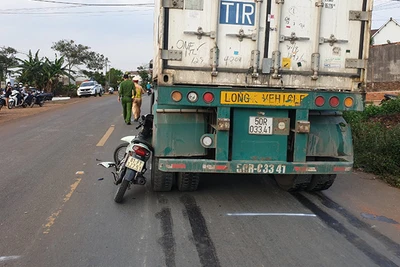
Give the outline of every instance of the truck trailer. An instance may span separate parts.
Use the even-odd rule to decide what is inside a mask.
[[[170,191],[175,180],[180,191],[196,191],[202,173],[228,173],[246,175],[272,175],[280,187],[288,191],[316,191],[328,189],[333,183],[337,174],[350,173],[353,167],[353,146],[350,126],[342,117],[343,111],[363,111],[364,105],[373,0],[235,0],[159,0],[155,2],[153,76],[155,87],[152,102],[152,111],[154,115],[153,135],[152,186],[153,191]]]

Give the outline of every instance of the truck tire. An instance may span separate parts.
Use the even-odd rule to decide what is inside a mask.
[[[336,174],[313,174],[312,177],[311,183],[308,185],[306,190],[309,191],[320,191],[329,189],[333,184],[336,178]]]
[[[283,175],[274,175],[274,178],[280,188],[286,191],[291,192],[296,192],[306,190],[309,184],[311,183],[312,175],[302,174],[287,174]]]
[[[124,179],[120,185],[119,185],[118,189],[114,198],[114,201],[117,203],[121,203],[123,199],[123,197],[129,185],[129,181],[125,180]]]
[[[200,174],[198,173],[193,173],[181,172],[183,173],[178,173],[178,180],[177,178],[178,186],[178,190],[181,191],[196,191],[198,187],[200,179]]]
[[[163,172],[159,170],[158,171],[158,166],[159,158],[154,156],[152,157],[151,178],[152,190],[155,192],[162,192],[171,191],[172,186],[175,174],[176,173],[167,172]]]

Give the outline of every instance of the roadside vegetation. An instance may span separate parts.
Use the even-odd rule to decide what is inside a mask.
[[[393,186],[400,188],[400,99],[386,101],[379,106],[371,105],[367,105],[363,112],[345,112],[344,116],[347,122],[351,125],[354,141],[355,167],[380,176],[387,182]]]

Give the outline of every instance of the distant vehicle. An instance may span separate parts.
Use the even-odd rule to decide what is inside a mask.
[[[111,86],[108,90],[109,94],[113,94],[114,92],[114,88],[112,87]]]
[[[98,95],[102,95],[102,88],[100,84],[99,84],[95,81],[84,81],[80,86],[77,91],[77,95],[80,97],[85,96],[91,96],[91,95],[96,97]]]

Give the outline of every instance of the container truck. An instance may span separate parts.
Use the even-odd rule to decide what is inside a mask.
[[[153,136],[152,187],[154,191],[170,191],[175,180],[180,191],[196,191],[202,173],[227,173],[247,175],[272,175],[280,187],[288,191],[316,191],[328,189],[334,182],[336,175],[351,172],[353,165],[353,150],[351,129],[342,116],[343,111],[362,111],[364,106],[372,8],[372,0],[234,0],[158,0],[155,5],[153,75],[155,86],[152,103],[152,111],[154,115]]]

